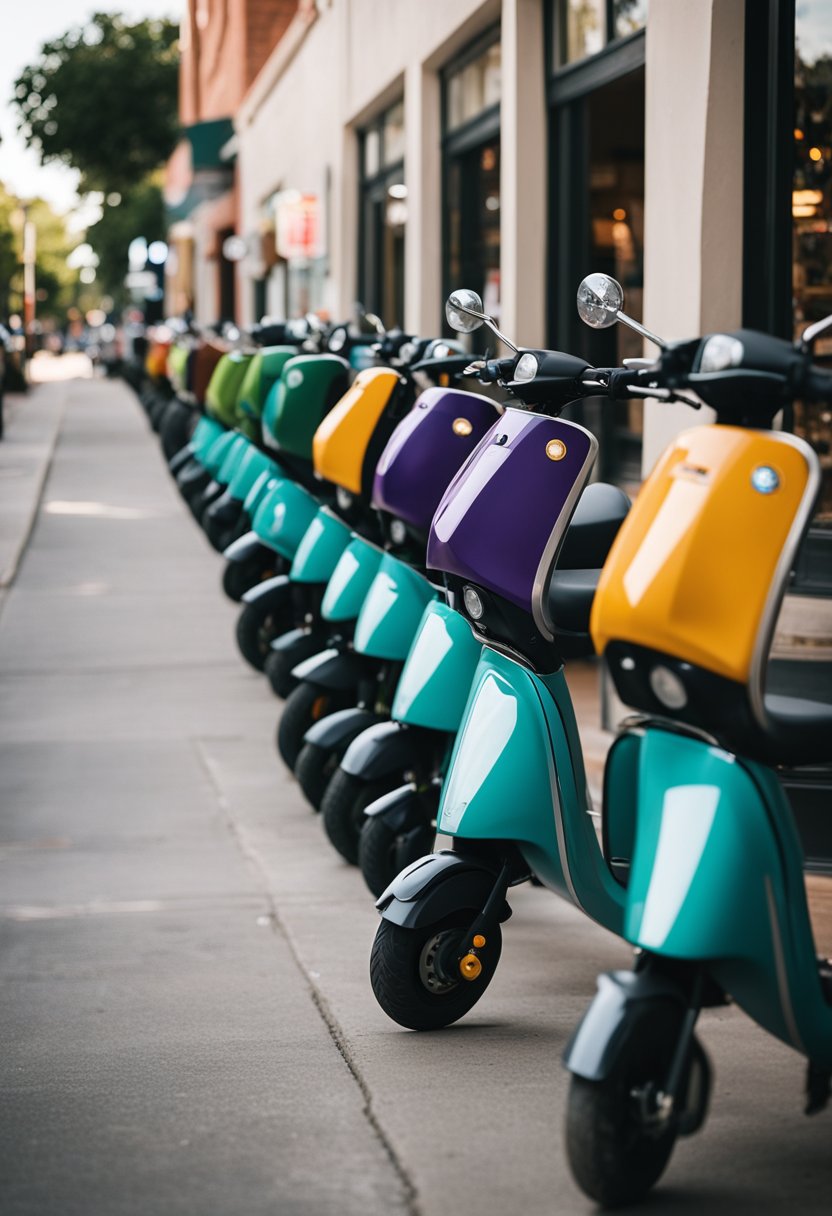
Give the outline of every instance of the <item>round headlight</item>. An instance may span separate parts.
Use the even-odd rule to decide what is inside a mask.
[[[338,327],[331,335],[328,341],[328,347],[331,352],[336,353],[344,348],[347,340],[347,331],[342,327]]]
[[[740,366],[744,355],[744,347],[742,342],[735,337],[725,334],[715,334],[707,339],[702,350],[699,369],[702,373],[717,372],[722,371],[730,367]]]
[[[407,539],[407,529],[405,523],[399,519],[393,519],[390,525],[390,536],[393,543],[397,545],[403,545]]]
[[[473,587],[465,586],[463,593],[463,601],[465,609],[468,614],[473,620],[477,621],[481,619],[484,613],[484,605],[477,591]]]
[[[660,665],[653,668],[650,674],[649,681],[652,691],[660,702],[669,709],[680,710],[687,704],[688,698],[684,685],[679,677],[667,667]]]
[[[516,365],[514,370],[513,379],[519,382],[527,382],[533,380],[537,375],[539,368],[538,359],[532,354],[528,352],[521,356]]]

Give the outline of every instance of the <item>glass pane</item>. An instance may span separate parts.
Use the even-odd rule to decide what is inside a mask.
[[[400,175],[389,181],[386,194],[380,263],[381,276],[380,293],[382,310],[381,315],[387,327],[404,324],[404,289],[405,237],[407,217],[407,190]]]
[[[821,0],[802,0],[796,11],[794,165],[792,203],[793,229],[793,288],[795,337],[810,323],[832,313],[832,23],[829,4]],[[824,476],[818,519],[832,527],[832,412],[828,406],[796,404],[794,429],[812,444],[819,456]],[[832,337],[822,337],[815,348],[819,358],[832,356]]]
[[[647,21],[648,0],[613,0],[613,38],[620,38],[625,37],[644,27]]]
[[[404,107],[403,102],[399,102],[389,109],[383,117],[383,153],[385,166],[394,164],[404,159]]]
[[[364,146],[363,169],[365,177],[371,177],[378,173],[380,166],[380,135],[377,127],[366,130],[364,137]]]
[[[447,290],[464,287],[477,291],[482,296],[485,310],[498,319],[500,314],[500,144],[495,140],[454,157],[449,164],[446,193],[448,212],[446,259]]]
[[[562,0],[559,11],[559,45],[558,60],[562,65],[576,61],[597,53],[602,50],[607,40],[606,15],[606,0]]]
[[[484,110],[500,101],[501,89],[501,46],[496,42],[480,56],[450,76],[447,81],[447,130],[453,130],[474,118]]]

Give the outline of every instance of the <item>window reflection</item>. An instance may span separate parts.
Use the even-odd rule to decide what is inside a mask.
[[[645,26],[647,22],[648,0],[589,0],[557,0],[557,20],[555,24],[557,45],[556,61],[563,66],[585,59],[602,51],[608,42],[629,36]]]
[[[792,203],[793,243],[793,293],[795,337],[808,325],[832,313],[832,14],[829,4],[816,0],[803,0],[796,8],[794,160]],[[832,412],[827,405],[797,403],[795,407],[795,430],[810,442],[819,455],[824,475],[818,520],[832,527]],[[821,338],[816,345],[817,357],[832,357],[832,334]]]
[[[447,112],[447,130],[451,131],[474,118],[484,110],[499,102],[501,89],[501,43],[494,43],[475,59],[464,66],[448,78],[446,98]]]

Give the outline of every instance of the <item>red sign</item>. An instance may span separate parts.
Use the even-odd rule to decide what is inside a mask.
[[[322,256],[321,237],[320,203],[317,195],[287,193],[276,202],[276,242],[278,255],[286,260],[301,259],[314,259]]]

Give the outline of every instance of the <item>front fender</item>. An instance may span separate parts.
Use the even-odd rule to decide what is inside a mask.
[[[433,732],[407,727],[396,721],[385,720],[365,731],[351,743],[341,763],[341,767],[350,774],[368,781],[374,781],[397,772],[404,773],[414,765],[430,757],[436,744],[436,736]]]
[[[368,710],[355,707],[337,711],[319,720],[305,734],[304,741],[329,751],[338,753],[345,749],[355,737],[380,720],[379,716]]]
[[[345,691],[356,688],[367,671],[366,662],[352,651],[342,651],[333,647],[325,650],[300,663],[292,672],[293,678],[335,691]]]
[[[255,532],[250,531],[243,536],[232,542],[224,551],[223,555],[227,561],[237,563],[242,563],[256,557],[274,558],[275,551],[262,543]]]
[[[441,851],[420,859],[402,871],[375,904],[385,919],[406,928],[419,928],[437,923],[449,915],[462,910],[481,911],[494,888],[498,878],[497,872],[481,862],[450,851]],[[510,914],[510,909],[505,902],[499,919],[504,922]]]
[[[291,663],[293,669],[310,657],[317,657],[326,641],[326,635],[320,626],[316,628],[302,627],[291,630],[274,640],[271,644],[272,651],[279,653],[284,660]]]
[[[403,832],[420,826],[429,820],[435,818],[436,808],[438,804],[438,790],[434,787],[430,787],[426,790],[419,790],[415,784],[411,782],[387,794],[383,795],[364,809],[367,818],[381,817],[392,831]]]
[[[243,604],[252,604],[257,603],[262,606],[266,607],[283,602],[291,593],[291,583],[288,575],[283,574],[261,582],[247,591],[242,598]]]
[[[620,1054],[628,1045],[634,1025],[630,1012],[640,1003],[659,1000],[675,1002],[684,1010],[687,1002],[681,987],[671,981],[668,977],[646,971],[615,971],[598,976],[596,995],[565,1049],[563,1059],[565,1066],[572,1074],[591,1081],[602,1081],[609,1076]]]

